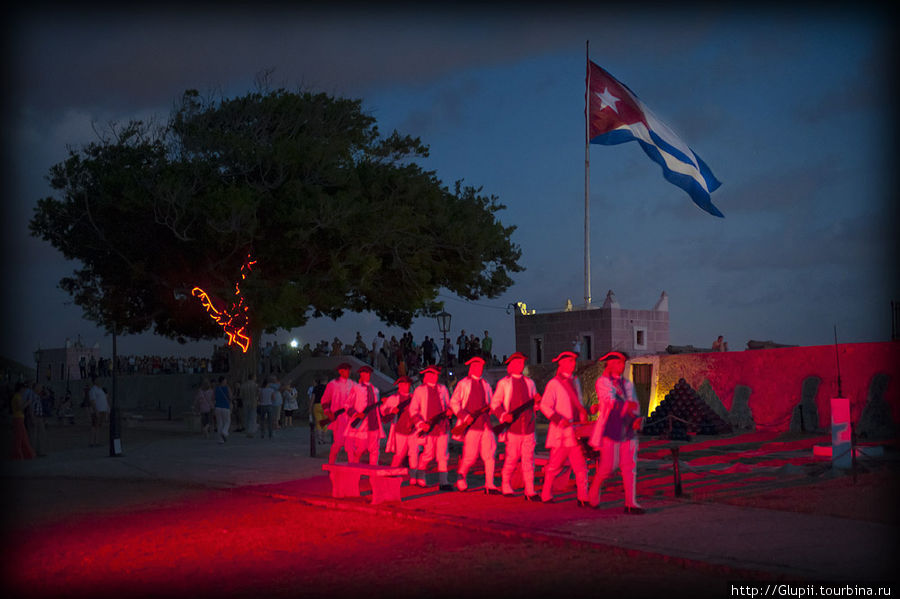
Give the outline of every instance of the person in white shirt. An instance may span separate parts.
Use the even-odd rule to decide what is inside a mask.
[[[345,362],[337,365],[338,377],[327,384],[321,403],[326,418],[329,422],[328,427],[333,432],[333,440],[329,455],[329,463],[335,463],[340,450],[344,449],[349,460],[353,453],[352,438],[347,436],[347,430],[349,426],[349,417],[347,412],[352,405],[354,398],[354,390],[356,383],[349,378],[351,365]]]
[[[408,457],[410,473],[417,469],[418,451],[420,441],[415,432],[410,413],[410,408],[412,400],[410,389],[412,382],[409,377],[404,376],[396,379],[397,393],[386,398],[381,409],[384,415],[391,420],[391,424],[386,446],[386,451],[393,454],[391,467],[399,467],[402,463],[404,457]],[[415,480],[411,477],[410,484],[415,484]]]
[[[91,425],[90,446],[100,446],[99,438],[100,429],[106,426],[108,420],[109,410],[109,406],[106,393],[99,385],[97,378],[94,378],[92,387],[89,392],[89,396],[91,407]]]
[[[539,408],[540,396],[532,379],[523,374],[527,356],[519,352],[515,352],[507,358],[506,362],[508,375],[499,380],[496,386],[493,398],[493,408],[505,430],[500,433],[500,441],[505,442],[505,457],[501,475],[501,490],[504,496],[512,496],[514,492],[511,482],[513,472],[521,462],[526,501],[535,501],[539,499],[534,487],[534,456],[536,444],[535,425],[535,411]]]
[[[275,396],[280,395],[279,386],[277,379],[274,375],[270,375],[266,386],[259,390],[259,409],[260,413],[259,432],[260,438],[264,438],[267,434],[269,439],[273,438],[274,418],[274,413],[273,409],[275,402]]]
[[[416,464],[416,469],[411,471],[411,478],[420,487],[426,487],[425,472],[433,459],[437,461],[440,490],[449,491],[453,489],[449,482],[448,474],[449,454],[449,418],[452,414],[448,389],[443,384],[437,383],[440,370],[437,366],[429,366],[422,370],[423,383],[415,389],[410,407],[411,419],[416,430],[414,434],[424,438],[424,449]]]
[[[363,453],[368,452],[370,465],[378,465],[380,450],[380,439],[385,437],[379,408],[381,404],[379,397],[381,392],[370,382],[372,367],[365,365],[358,369],[358,382],[354,388],[353,403],[349,410],[350,422],[347,433],[352,439],[353,452],[349,459],[349,463],[359,463]]]
[[[588,473],[585,458],[575,435],[574,425],[588,420],[588,415],[582,404],[582,393],[578,378],[574,376],[577,355],[573,352],[565,351],[552,360],[558,364],[556,376],[548,382],[541,400],[541,411],[550,421],[545,445],[550,451],[550,458],[544,472],[544,479],[541,494],[541,498],[544,503],[553,503],[553,481],[567,461],[576,476],[577,498],[577,506],[589,508],[587,483]]]
[[[466,477],[469,470],[480,456],[484,464],[485,478],[484,492],[488,494],[500,494],[500,489],[496,487],[494,478],[495,468],[496,438],[491,427],[490,414],[492,392],[490,386],[482,377],[485,360],[480,356],[473,356],[466,363],[469,368],[468,375],[456,384],[450,402],[450,406],[457,418],[457,428],[467,427],[460,438],[454,440],[463,440],[463,450],[459,465],[456,486],[459,491],[465,491],[468,487]]]
[[[282,394],[284,398],[283,408],[284,412],[283,418],[285,427],[292,427],[293,423],[293,413],[299,409],[298,399],[298,392],[296,388],[293,384],[287,384],[282,389]]]

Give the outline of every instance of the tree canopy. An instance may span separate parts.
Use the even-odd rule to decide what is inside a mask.
[[[415,161],[428,156],[428,148],[417,138],[398,134],[381,136],[374,118],[362,112],[361,101],[280,89],[256,91],[237,98],[203,98],[195,91],[186,91],[164,125],[136,121],[114,126],[87,146],[70,150],[66,160],[50,168],[49,181],[54,194],[39,201],[30,224],[31,234],[44,239],[80,266],[60,283],[91,321],[124,334],[151,331],[168,337],[213,338],[223,335],[189,291],[196,285],[225,300],[232,296],[248,252],[257,262],[239,290],[250,308],[251,337],[258,341],[260,332],[299,327],[315,316],[339,317],[346,311],[371,311],[387,324],[408,327],[415,316],[433,314],[442,307],[436,296],[442,287],[467,299],[498,296],[512,284],[511,274],[520,271],[520,249],[510,239],[515,227],[502,225],[497,215],[504,207],[497,198],[458,182],[450,188]]]

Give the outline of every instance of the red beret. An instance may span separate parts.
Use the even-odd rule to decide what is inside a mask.
[[[624,352],[616,351],[610,351],[600,357],[597,361],[600,362],[615,359],[627,360],[628,356]]]
[[[509,364],[512,360],[517,359],[528,360],[527,356],[520,352],[516,352],[511,355],[505,360],[504,364]]]

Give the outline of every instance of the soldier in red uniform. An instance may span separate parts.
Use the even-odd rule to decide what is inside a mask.
[[[358,463],[363,453],[369,451],[369,465],[378,465],[380,439],[385,437],[379,409],[380,405],[379,391],[370,381],[372,367],[365,365],[358,369],[359,380],[352,395],[353,402],[348,410],[350,421],[347,434],[352,440],[353,453],[348,460],[352,463]]]
[[[505,457],[501,475],[501,490],[504,496],[512,496],[514,492],[511,483],[512,474],[520,463],[525,487],[525,500],[534,501],[539,499],[534,486],[534,456],[536,444],[535,427],[535,412],[539,407],[540,397],[537,393],[535,384],[532,379],[523,374],[525,363],[528,357],[516,351],[506,361],[508,375],[498,381],[493,397],[492,409],[505,429],[500,435],[500,441],[505,441]]]
[[[581,507],[589,507],[587,482],[588,472],[584,456],[576,437],[573,425],[587,421],[588,415],[582,403],[582,393],[578,379],[574,375],[577,354],[566,350],[552,360],[558,364],[556,376],[548,382],[541,400],[541,412],[550,420],[546,442],[546,446],[550,451],[550,457],[545,472],[541,495],[542,502],[549,503],[553,501],[553,481],[562,468],[567,461],[575,474],[577,490],[577,504]]]
[[[356,384],[349,378],[351,367],[348,363],[342,363],[337,366],[338,377],[327,384],[322,400],[322,406],[326,419],[330,420],[328,427],[333,432],[333,441],[329,456],[329,463],[335,463],[339,451],[344,448],[349,459],[353,452],[353,446],[346,435],[349,424],[349,418],[347,412],[353,401],[353,392]]]
[[[433,459],[437,461],[439,476],[440,490],[452,490],[448,477],[449,449],[449,417],[452,413],[449,404],[449,393],[446,387],[438,382],[439,368],[435,366],[430,366],[421,371],[424,383],[415,389],[410,408],[411,419],[418,435],[424,437],[424,450],[418,461],[416,470],[411,473],[411,478],[421,487],[425,487],[425,471]]]
[[[457,440],[463,440],[463,450],[459,465],[456,485],[458,490],[465,491],[468,487],[466,479],[467,473],[476,460],[480,456],[484,464],[485,476],[485,494],[501,494],[494,481],[496,444],[496,438],[490,425],[491,387],[482,377],[485,360],[480,356],[473,356],[466,363],[469,368],[468,376],[457,383],[450,401],[450,406],[457,418],[457,427],[466,429]]]
[[[410,390],[412,380],[405,376],[396,379],[398,392],[386,398],[382,407],[383,414],[391,420],[391,424],[386,446],[386,451],[393,454],[391,467],[399,467],[402,463],[404,457],[408,457],[410,473],[416,470],[420,443],[419,439],[415,434],[415,430],[410,412],[412,397]],[[415,480],[411,476],[409,484],[415,484]]]
[[[645,510],[636,502],[636,467],[638,443],[637,433],[641,425],[640,407],[633,383],[622,376],[628,356],[622,352],[612,351],[599,358],[598,362],[606,362],[602,376],[598,377],[595,384],[599,405],[598,417],[588,444],[601,451],[600,461],[589,491],[591,504],[597,508],[603,482],[620,465],[625,497],[625,514],[643,514]]]

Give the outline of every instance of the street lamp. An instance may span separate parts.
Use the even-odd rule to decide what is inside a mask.
[[[435,316],[436,318],[439,330],[443,336],[443,344],[441,349],[442,361],[442,372],[446,378],[447,358],[448,358],[446,350],[447,333],[450,331],[451,315],[445,311],[443,311]]]

